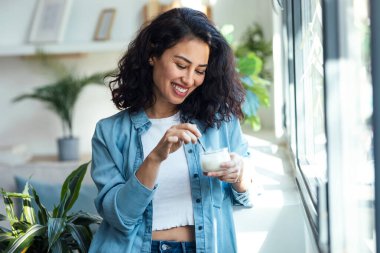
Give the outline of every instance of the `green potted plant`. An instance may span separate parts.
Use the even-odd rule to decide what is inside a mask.
[[[88,251],[92,238],[91,224],[99,224],[102,220],[100,216],[80,211],[75,213],[69,213],[71,208],[77,200],[83,179],[86,173],[89,162],[81,165],[70,174],[63,183],[61,190],[60,202],[55,207],[52,212],[48,212],[44,205],[40,202],[38,194],[31,184],[27,182],[22,193],[16,193],[1,191],[4,201],[6,209],[6,215],[0,214],[0,221],[9,220],[10,228],[0,226],[0,252],[6,252],[10,253],[17,252],[39,253],[56,252],[80,252],[84,253]],[[16,213],[14,204],[12,199],[22,199],[22,214],[18,217]]]
[[[269,81],[260,77],[259,75],[262,69],[262,61],[254,52],[250,52],[243,56],[237,57],[237,69],[240,74],[240,78],[243,85],[246,91],[246,99],[243,105],[244,121],[250,125],[253,130],[259,130],[261,127],[261,122],[260,118],[258,114],[258,110],[261,106],[268,107],[270,104],[269,92],[267,87],[271,84]]]
[[[264,37],[264,33],[262,28],[259,24],[255,23],[247,28],[243,35],[241,43],[237,46],[235,50],[235,54],[239,57],[241,57],[252,52],[253,52],[261,59],[262,63],[262,70],[258,75],[262,78],[268,80],[272,80],[272,74],[267,65],[268,58],[272,56],[272,41],[267,41]]]
[[[73,160],[79,160],[79,139],[73,136],[73,115],[76,102],[82,90],[89,84],[104,84],[104,77],[111,72],[94,73],[94,74],[87,76],[82,76],[76,75],[74,71],[67,68],[62,64],[56,61],[52,61],[49,57],[42,53],[38,53],[38,57],[41,61],[43,65],[51,69],[56,77],[56,80],[49,84],[37,88],[30,92],[16,97],[13,101],[16,102],[26,99],[34,99],[46,104],[47,108],[54,112],[61,119],[63,130],[63,136],[58,139],[58,156],[60,161]]]
[[[222,27],[221,31],[234,50],[236,59],[236,68],[240,75],[240,79],[246,91],[246,98],[242,109],[245,117],[244,122],[249,124],[253,130],[259,130],[261,127],[261,121],[257,110],[262,106],[267,107],[270,105],[270,101],[268,88],[270,84],[270,81],[262,77],[263,63],[263,59],[258,56],[255,52],[247,47],[243,50],[241,45],[235,46],[233,35],[234,27],[231,25],[226,25]]]

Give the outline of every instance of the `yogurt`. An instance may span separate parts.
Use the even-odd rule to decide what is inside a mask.
[[[221,170],[220,165],[221,163],[225,162],[230,161],[230,156],[226,147],[222,149],[214,150],[205,152],[200,154],[202,169],[205,172],[209,172]]]

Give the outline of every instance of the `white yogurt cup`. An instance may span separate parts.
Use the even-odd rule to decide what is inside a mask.
[[[200,153],[200,157],[201,161],[202,169],[205,172],[209,172],[221,170],[220,165],[221,163],[226,162],[231,160],[230,157],[229,153],[227,148],[223,148],[221,149],[208,151],[203,153]]]

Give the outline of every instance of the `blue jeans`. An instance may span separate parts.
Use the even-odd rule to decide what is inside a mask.
[[[152,241],[151,248],[151,253],[195,253],[196,251],[196,247],[195,242],[185,242],[165,241]]]

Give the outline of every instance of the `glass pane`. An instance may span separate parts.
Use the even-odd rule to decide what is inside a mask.
[[[331,242],[332,252],[363,253],[376,252],[374,220],[374,172],[372,144],[373,140],[371,119],[372,115],[372,87],[370,78],[369,37],[369,26],[368,1],[362,0],[347,0],[339,3],[339,16],[341,20],[338,27],[339,43],[341,57],[330,64],[339,64],[338,81],[329,83],[327,87],[336,92],[334,99],[337,103],[330,101],[333,108],[327,107],[332,112],[336,110],[336,114],[330,113],[335,117],[328,118],[329,134],[328,138],[329,148],[329,213],[331,228]]]
[[[303,88],[303,111],[298,111],[297,120],[303,120],[303,126],[298,133],[299,143],[299,147],[303,147],[298,157],[300,162],[300,166],[308,181],[311,193],[315,203],[317,202],[317,192],[319,181],[326,178],[326,146],[325,125],[324,102],[323,73],[323,56],[322,33],[322,9],[320,0],[302,1],[302,39],[303,69],[301,81]],[[298,116],[302,113],[302,117]]]
[[[308,78],[308,89],[305,90],[310,94],[307,95],[310,99],[306,109],[309,115],[309,119],[312,124],[309,130],[308,138],[307,142],[309,143],[306,158],[309,164],[313,164],[318,166],[318,170],[316,173],[317,178],[325,177],[326,167],[326,147],[325,126],[324,103],[323,76],[323,57],[322,34],[322,18],[320,1],[314,1],[311,7],[312,14],[311,21],[309,24],[310,34],[308,42],[308,61],[305,62],[308,64],[305,74]]]
[[[359,160],[360,158],[362,166],[356,168],[356,172],[352,180],[356,183],[355,187],[358,193],[357,201],[356,205],[358,217],[351,217],[360,221],[358,222],[359,248],[359,252],[375,252],[375,242],[374,235],[375,231],[374,220],[374,169],[373,158],[372,135],[372,126],[371,122],[372,112],[372,89],[370,77],[370,58],[369,53],[370,49],[369,40],[369,17],[368,6],[369,2],[364,0],[352,0],[347,10],[353,13],[353,18],[347,21],[349,24],[347,34],[347,41],[350,41],[348,48],[349,58],[356,63],[355,69],[357,69],[356,76],[358,100],[357,105],[358,105],[357,112],[358,117],[357,121],[360,125],[362,134],[359,137],[360,147],[357,151]]]

